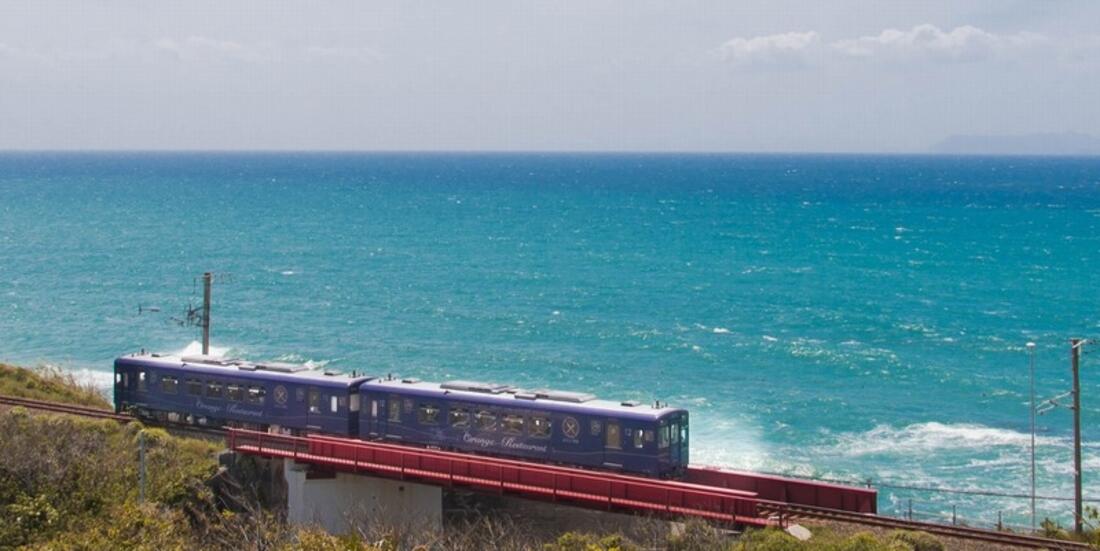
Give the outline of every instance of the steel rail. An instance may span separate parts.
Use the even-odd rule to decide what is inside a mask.
[[[779,524],[784,525],[797,518],[833,521],[887,528],[921,531],[942,536],[989,542],[1028,548],[1072,551],[1096,549],[1087,543],[1055,539],[976,528],[917,521],[808,506],[777,503],[761,505],[762,513],[769,513],[778,517]]]
[[[137,417],[127,414],[120,414],[107,410],[86,406],[3,395],[0,395],[0,404],[15,407],[21,407],[46,412],[67,414],[100,419],[108,419],[124,424],[141,420]],[[193,433],[199,435],[225,437],[226,429],[219,427],[206,427],[182,424],[168,424],[163,427],[170,432]]]
[[[88,417],[114,420],[121,423],[129,423],[135,419],[128,415],[118,414],[112,411],[85,406],[2,395],[0,395],[0,404],[58,413],[64,413]]]

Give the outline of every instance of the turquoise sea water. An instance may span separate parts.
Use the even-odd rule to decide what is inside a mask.
[[[902,511],[912,498],[918,514],[958,514],[987,522],[1001,509],[1012,522],[1025,523],[1026,499],[917,491],[892,486],[926,486],[1020,494],[1028,493],[1028,362],[1024,343],[1036,341],[1039,396],[1056,395],[1069,387],[1068,336],[1100,337],[1100,159],[693,155],[24,154],[0,154],[0,361],[61,364],[107,386],[112,357],[141,348],[173,352],[192,345],[198,331],[170,321],[202,296],[195,277],[207,270],[216,272],[213,344],[236,356],[311,361],[334,369],[410,375],[426,379],[465,378],[591,391],[608,398],[669,401],[693,411],[692,454],[696,462],[881,484],[881,510]],[[1062,409],[1039,418],[1039,494],[1071,496],[1070,413]],[[1085,441],[1100,442],[1100,366],[1084,356]],[[1100,495],[1100,446],[1086,446],[1086,494]],[[1041,512],[1068,519],[1066,502],[1040,502]],[[138,305],[162,310],[138,315]]]

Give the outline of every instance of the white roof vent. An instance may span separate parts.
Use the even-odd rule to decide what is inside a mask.
[[[264,362],[266,363],[257,364],[255,368],[269,371],[287,373],[294,373],[309,370],[309,366],[301,364],[296,364],[284,362]]]
[[[512,386],[500,384],[469,381],[449,381],[441,384],[439,388],[450,390],[487,393],[492,394],[497,394],[513,390]]]
[[[588,393],[542,389],[533,391],[538,398],[556,401],[576,403],[582,403],[595,400],[595,396]]]

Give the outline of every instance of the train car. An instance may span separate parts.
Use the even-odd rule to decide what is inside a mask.
[[[114,365],[115,379],[114,387],[116,412],[132,412],[143,418],[161,423],[176,423],[217,427],[230,426],[295,434],[314,432],[344,435],[357,435],[360,405],[357,387],[371,377],[353,377],[321,371],[302,365],[276,362],[258,363],[207,356],[183,357],[142,353],[117,358]]]
[[[656,477],[680,477],[688,465],[688,412],[682,409],[628,402],[602,401],[587,393],[545,390],[525,391],[504,385],[459,381],[428,383],[413,379],[373,379],[359,386],[363,403],[359,424],[359,438],[392,440],[426,446],[644,474]]]

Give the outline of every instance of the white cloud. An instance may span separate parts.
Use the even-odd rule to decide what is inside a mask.
[[[1038,33],[1022,32],[1011,34],[1000,34],[992,33],[970,25],[959,26],[947,32],[931,24],[920,24],[909,30],[887,29],[876,35],[835,41],[830,45],[833,50],[847,56],[862,57],[886,56],[903,57],[927,57],[957,60],[975,60],[1011,50],[1041,44],[1047,39]]]
[[[747,38],[737,37],[730,40],[720,46],[719,51],[722,58],[735,64],[760,65],[799,65],[805,62],[808,52],[819,44],[820,38],[819,34],[813,30],[806,32],[792,32]]]
[[[975,61],[1003,55],[1017,55],[1027,51],[1049,46],[1048,52],[1066,50],[1083,41],[1066,39],[1058,45],[1042,34],[1024,31],[1008,34],[993,33],[971,25],[964,25],[945,31],[932,24],[919,24],[908,30],[886,29],[877,34],[824,42],[817,31],[791,32],[746,38],[742,37],[733,38],[719,47],[721,58],[736,65],[761,67],[804,66],[810,61],[826,61],[831,58],[847,59],[858,58],[869,59]]]
[[[223,59],[254,63],[273,61],[277,59],[276,48],[270,44],[264,43],[244,43],[201,36],[191,36],[181,40],[170,38],[163,38],[155,42],[154,47],[159,51],[166,52],[176,56],[182,60],[202,60]]]

